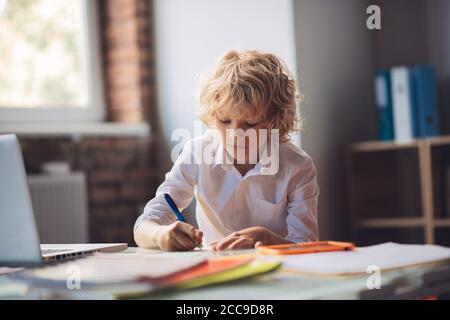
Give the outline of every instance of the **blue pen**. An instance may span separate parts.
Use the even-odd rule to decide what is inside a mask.
[[[182,222],[187,223],[187,222],[184,217],[179,210],[174,201],[170,196],[169,194],[165,193],[164,196],[165,199],[172,211],[175,215],[177,219],[178,220]],[[202,245],[199,245],[199,248],[202,248]]]
[[[172,211],[175,215],[177,219],[178,220],[182,222],[187,223],[187,222],[177,207],[175,203],[169,194],[165,193],[164,195],[165,199],[167,202]]]

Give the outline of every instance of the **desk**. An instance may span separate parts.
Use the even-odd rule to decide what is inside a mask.
[[[282,299],[414,299],[434,295],[450,293],[450,265],[431,266],[413,267],[400,270],[381,273],[381,289],[368,290],[366,283],[369,275],[346,277],[305,275],[282,270],[254,278],[218,285],[180,292],[164,292],[149,294],[146,299],[179,299],[184,300],[191,299],[195,300],[218,299],[228,300],[255,299],[267,300]],[[57,293],[47,290],[31,288],[27,293],[14,298],[36,299],[71,298],[96,299],[106,299],[111,297],[105,292],[83,292],[83,290],[66,291]],[[206,251],[180,252],[163,252],[159,250],[154,250],[138,248],[129,248],[126,252],[132,254],[136,253],[148,255],[163,255],[184,256],[223,256],[247,254],[252,254],[254,250],[245,250],[218,252]],[[2,285],[11,287],[15,285],[22,285],[1,275],[0,280],[0,298],[2,290]]]

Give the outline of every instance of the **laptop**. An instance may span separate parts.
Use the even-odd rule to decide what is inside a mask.
[[[40,244],[39,237],[36,226],[33,209],[29,192],[23,160],[18,139],[15,134],[0,135],[0,266],[21,266],[25,267],[41,265],[46,262],[76,258],[96,252],[115,252],[127,249],[127,243],[83,244]]]

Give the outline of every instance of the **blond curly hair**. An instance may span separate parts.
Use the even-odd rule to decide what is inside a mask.
[[[198,115],[203,122],[210,127],[214,125],[216,119],[222,115],[233,116],[243,116],[260,123],[265,123],[268,129],[278,129],[281,142],[289,139],[289,134],[300,129],[301,123],[297,115],[297,102],[300,98],[297,88],[296,81],[280,58],[273,54],[265,53],[255,50],[247,50],[241,51],[231,50],[224,54],[210,72],[206,74],[200,84],[198,95]]]

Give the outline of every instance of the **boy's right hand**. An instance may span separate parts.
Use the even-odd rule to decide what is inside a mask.
[[[161,230],[157,233],[156,242],[161,249],[167,251],[183,251],[192,250],[197,247],[201,245],[202,242],[203,232],[195,228],[191,225],[180,221],[176,221],[169,225],[165,226],[161,226]]]

